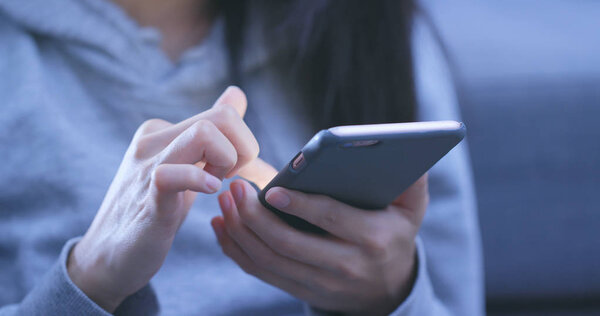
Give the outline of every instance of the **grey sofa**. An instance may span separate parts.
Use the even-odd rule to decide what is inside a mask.
[[[455,63],[458,86],[464,121],[467,125],[477,191],[485,259],[487,308],[490,315],[600,315],[600,2],[594,1],[459,1],[430,1],[426,2]]]

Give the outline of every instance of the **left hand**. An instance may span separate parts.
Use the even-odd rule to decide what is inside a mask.
[[[330,233],[325,236],[302,232],[287,225],[259,202],[256,190],[245,180],[236,180],[231,184],[230,189],[219,196],[223,217],[214,217],[211,223],[224,253],[232,259],[246,272],[268,283],[281,289],[319,309],[350,314],[386,315],[396,309],[410,293],[415,279],[417,267],[415,238],[421,224],[428,202],[427,175],[416,182],[383,211],[367,211],[358,209],[322,195],[307,194],[278,187],[271,188],[266,195],[267,202],[282,211],[300,217]],[[255,183],[264,186],[276,171],[261,160],[256,160],[239,173],[243,176],[252,173],[262,175]]]

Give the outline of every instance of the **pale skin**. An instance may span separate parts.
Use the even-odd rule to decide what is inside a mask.
[[[211,0],[112,0],[120,6],[140,25],[146,27],[153,27],[159,30],[162,35],[161,47],[165,54],[175,62],[185,50],[199,43],[208,34],[215,15]]]
[[[243,120],[247,105],[245,94],[237,87],[229,87],[209,110],[175,124],[158,119],[150,120],[141,125],[134,136],[119,169],[91,226],[70,254],[67,266],[70,278],[87,296],[109,312],[113,312],[124,299],[146,285],[161,266],[197,194],[213,195],[220,189],[222,178],[238,175],[263,186],[276,174],[275,169],[258,158],[259,146],[254,136]],[[288,226],[261,205],[254,190],[247,181],[239,179],[232,182],[229,189],[218,196],[223,216],[214,217],[211,223],[223,252],[248,273],[299,298],[314,307],[351,314],[385,315],[398,307],[408,295],[414,281],[417,266],[415,239],[428,203],[427,177],[425,175],[403,193],[386,209],[374,212],[357,209],[324,196],[306,194],[277,187],[270,189],[266,196],[268,202],[283,211],[300,217],[330,232],[326,237],[298,231]],[[156,0],[115,0],[126,3],[130,16],[161,16],[151,8],[163,8],[164,2]],[[181,19],[186,4],[197,6],[200,1],[178,0],[172,2],[175,7],[165,11],[181,18],[170,23],[192,24]],[[177,56],[192,43],[167,49],[169,56]],[[132,12],[136,8],[144,8],[146,13]],[[152,25],[152,18],[142,23]]]

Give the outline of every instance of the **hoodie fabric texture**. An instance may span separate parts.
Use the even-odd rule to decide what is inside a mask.
[[[0,213],[0,315],[108,315],[72,283],[66,271],[66,259],[70,250],[91,223],[135,130],[144,120],[157,117],[176,122],[208,109],[229,83],[222,21],[218,19],[202,43],[187,51],[177,63],[171,62],[160,49],[160,35],[155,29],[141,28],[116,5],[106,0],[2,0],[0,4]],[[272,315],[321,314],[284,292],[246,274],[221,252],[209,224],[210,219],[220,213],[216,197],[200,194],[177,236],[162,268],[146,287],[125,300],[114,314],[128,315]],[[480,244],[473,189],[466,145],[462,143],[430,170],[431,201],[418,238],[418,275],[410,296],[392,315],[483,315],[483,288]],[[247,31],[248,38],[243,61],[243,86],[249,101],[249,115],[246,119],[261,145],[261,158],[277,167],[283,166],[312,135],[307,114],[296,103],[295,90],[285,81],[285,45],[268,45],[261,31],[260,18],[255,17]],[[417,19],[413,36],[414,61],[420,120],[459,120],[459,113],[448,70],[440,49],[427,27]]]

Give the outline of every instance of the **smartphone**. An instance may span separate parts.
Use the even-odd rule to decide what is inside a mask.
[[[268,204],[265,199],[266,192],[272,187],[278,186],[307,193],[327,195],[337,200],[361,209],[370,210],[378,210],[386,208],[392,201],[417,180],[462,140],[467,132],[464,124],[456,121],[432,121],[424,122],[339,126],[318,132],[302,149],[259,193],[259,199],[264,206],[272,211],[290,225],[300,230],[323,234],[323,230],[297,217],[280,211]]]

